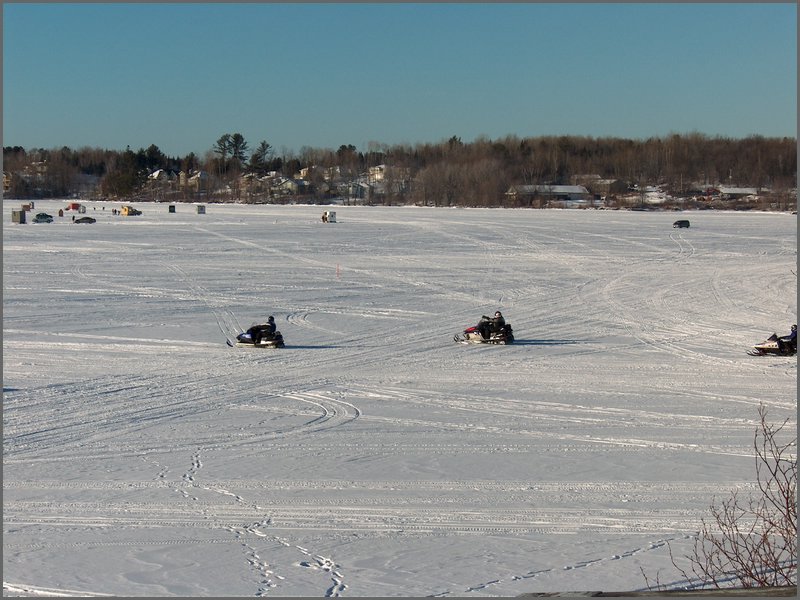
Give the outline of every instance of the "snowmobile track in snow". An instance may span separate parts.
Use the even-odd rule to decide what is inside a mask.
[[[68,227],[45,229],[4,224],[4,558],[5,588],[170,595],[312,596],[511,596],[539,589],[586,589],[586,582],[615,582],[629,590],[643,586],[638,566],[669,565],[668,541],[678,554],[689,548],[712,499],[752,491],[752,436],[762,402],[774,418],[796,420],[796,358],[750,359],[742,351],[796,314],[796,221],[789,215],[700,214],[697,229],[674,231],[671,214],[583,211],[476,210],[344,207],[336,227],[319,226],[319,207],[212,205],[204,216],[146,213],[136,221],[97,222],[88,239]],[[220,342],[242,330],[240,319],[259,319],[274,313],[288,346],[280,352],[235,352]],[[513,325],[516,344],[464,349],[452,341],[453,333],[499,308]]]

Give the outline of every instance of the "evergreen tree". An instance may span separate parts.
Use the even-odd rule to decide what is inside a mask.
[[[213,152],[219,155],[220,158],[218,171],[220,175],[226,172],[227,168],[227,158],[231,151],[231,135],[226,133],[219,138],[213,148]]]
[[[269,170],[267,167],[272,154],[272,146],[265,141],[261,141],[259,145],[250,157],[250,170],[256,173],[263,174]]]
[[[248,158],[247,153],[248,149],[248,145],[243,136],[239,133],[233,133],[229,139],[229,148],[232,162],[236,169],[240,171],[246,163]]]

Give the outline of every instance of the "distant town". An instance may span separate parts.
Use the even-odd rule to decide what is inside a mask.
[[[253,151],[241,133],[222,135],[204,156],[167,157],[155,144],[137,151],[120,151],[92,148],[25,149],[18,146],[3,147],[3,191],[6,198],[32,199],[59,198],[134,202],[271,203],[299,203],[327,205],[412,205],[423,206],[664,210],[712,209],[796,211],[797,144],[795,138],[768,138],[757,136],[735,139],[689,134],[639,140],[561,136],[526,138],[480,139],[467,144],[456,136],[438,143],[409,146],[371,145],[366,152],[344,144],[336,150],[304,147],[301,152],[276,154],[270,144],[263,140]]]

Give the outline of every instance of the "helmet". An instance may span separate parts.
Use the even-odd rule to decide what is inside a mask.
[[[496,311],[494,316],[497,317],[501,317],[502,315],[500,311]]]
[[[268,318],[268,322],[274,322],[274,318],[273,316],[269,316]]]
[[[791,327],[792,332],[793,331],[796,331],[797,327],[796,323],[795,325],[794,323]]]

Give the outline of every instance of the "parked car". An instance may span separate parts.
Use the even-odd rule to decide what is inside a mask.
[[[689,220],[678,220],[673,223],[673,228],[689,228],[690,224]]]
[[[88,224],[95,223],[96,219],[91,217],[85,216],[87,217],[82,217],[75,220],[74,223],[83,224]]]
[[[53,217],[46,213],[42,212],[37,214],[33,219],[33,223],[53,223]]]

